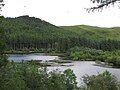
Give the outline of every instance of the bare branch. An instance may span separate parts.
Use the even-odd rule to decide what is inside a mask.
[[[0,11],[2,11],[2,7],[6,4],[2,3],[5,1],[1,0],[0,1]],[[1,15],[1,14],[0,13],[0,15]]]
[[[106,5],[106,7],[111,4],[115,5],[113,4],[117,2],[119,1],[120,1],[120,0],[109,0],[103,1],[105,0],[91,0],[94,4],[95,2],[96,1],[98,3],[99,3],[101,4],[95,7],[88,8],[86,9],[88,12],[93,11],[97,9],[103,9],[103,7],[105,7]]]
[[[3,2],[3,0],[0,0],[0,2]]]

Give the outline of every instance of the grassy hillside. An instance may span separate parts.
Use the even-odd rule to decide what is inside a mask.
[[[62,26],[61,28],[65,29],[66,30],[72,31],[73,32],[79,34],[80,37],[84,37],[94,40],[109,40],[107,39],[116,40],[120,40],[120,28],[119,27],[109,28],[103,28],[91,26],[83,25],[78,25],[76,26]]]

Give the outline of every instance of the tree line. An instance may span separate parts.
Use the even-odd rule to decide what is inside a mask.
[[[106,50],[110,51],[113,50],[120,49],[120,41],[115,39],[100,39],[98,38],[97,40],[81,36],[80,35],[79,33],[76,33],[69,30],[63,29],[65,28],[58,27],[47,22],[43,20],[37,18],[26,16],[20,16],[22,17],[12,18],[4,18],[2,22],[0,25],[4,30],[6,35],[6,41],[7,49],[10,50],[19,50],[26,49],[26,48],[30,50],[39,50],[43,49],[48,50],[60,52],[64,52],[68,50],[73,47],[77,46],[81,47],[87,47],[95,49]],[[88,34],[91,32],[87,32]],[[95,38],[94,35],[93,37]]]

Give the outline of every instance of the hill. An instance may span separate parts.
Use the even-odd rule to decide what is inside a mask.
[[[64,52],[71,48],[76,46],[93,48],[98,49],[107,50],[111,50],[120,49],[120,29],[119,27],[109,28],[104,28],[89,26],[85,25],[69,26],[61,26],[61,27],[53,25],[45,21],[34,17],[24,16],[19,16],[21,17],[13,18],[4,18],[0,24],[0,28],[1,26],[4,30],[6,34],[6,41],[8,49],[9,50],[20,50],[24,49],[35,50],[45,49],[48,51],[57,51]]]
[[[13,18],[4,18],[4,19],[0,25],[2,27],[3,27],[6,34],[6,38],[7,46],[12,49],[16,49],[29,48],[53,48],[58,47],[58,41],[61,45],[65,40],[62,39],[66,38],[75,37],[77,36],[77,34],[69,31],[69,32],[61,28],[51,24],[45,21],[34,17],[24,16],[19,16],[21,17]]]
[[[77,25],[75,26],[64,26],[60,27],[63,28],[63,29],[71,31],[75,33],[79,34],[80,37],[84,37],[88,38],[92,40],[110,40],[108,39],[112,40],[116,40],[120,41],[120,27],[106,28],[97,27],[84,25]]]

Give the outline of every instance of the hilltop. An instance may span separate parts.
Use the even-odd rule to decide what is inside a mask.
[[[94,40],[109,40],[107,39],[114,40],[120,40],[120,27],[106,28],[97,27],[93,26],[83,25],[77,25],[75,26],[62,26],[61,28],[65,29],[66,30],[73,31],[71,32],[79,34],[80,37],[84,37]]]

